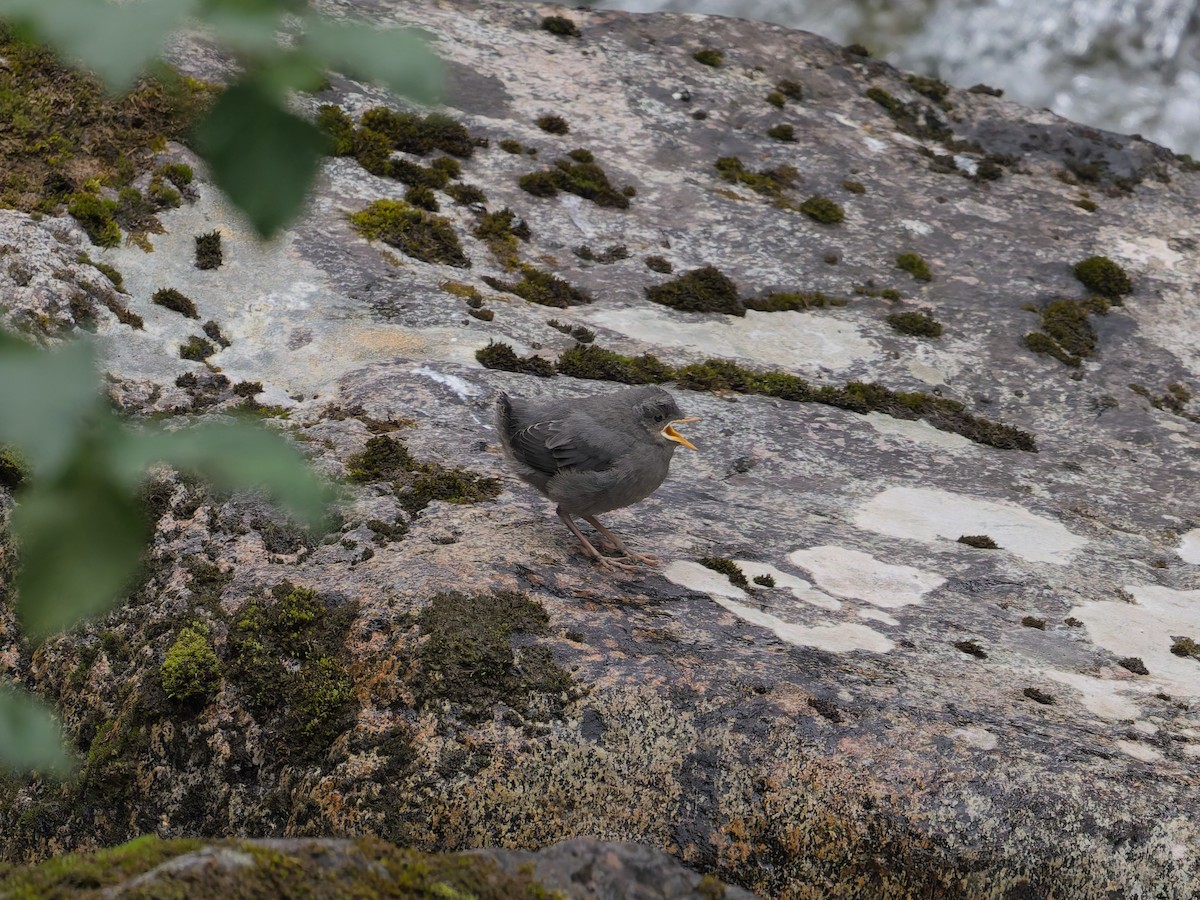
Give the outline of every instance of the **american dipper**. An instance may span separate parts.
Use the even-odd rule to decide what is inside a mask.
[[[557,504],[557,514],[583,545],[584,550],[606,568],[636,569],[627,563],[602,556],[577,527],[572,517],[582,517],[606,539],[605,549],[621,553],[623,558],[656,566],[659,561],[655,556],[633,552],[595,516],[636,503],[651,495],[665,480],[674,451],[680,446],[697,449],[672,427],[699,419],[684,417],[672,396],[656,386],[641,386],[586,398],[531,400],[499,395],[496,422],[502,445],[519,476]]]

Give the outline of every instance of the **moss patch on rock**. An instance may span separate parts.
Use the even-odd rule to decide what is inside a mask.
[[[418,665],[412,686],[419,704],[427,707],[447,700],[457,706],[466,721],[479,721],[495,715],[497,704],[505,704],[525,717],[543,719],[560,713],[572,689],[571,675],[555,663],[548,647],[525,644],[514,648],[513,637],[519,635],[542,635],[548,631],[549,618],[541,604],[516,591],[496,591],[486,594],[439,593],[417,617],[425,640],[418,654]]]
[[[808,198],[799,205],[799,211],[815,221],[824,224],[838,224],[844,221],[845,215],[843,207],[827,197],[820,195],[815,195]]]
[[[726,576],[733,585],[747,590],[749,586],[747,578],[739,566],[730,559],[722,557],[706,557],[699,560],[701,565]]]
[[[411,515],[415,515],[435,500],[458,504],[467,504],[495,499],[500,493],[499,479],[480,475],[458,467],[449,467],[433,462],[420,462],[413,458],[403,443],[387,435],[380,435],[369,439],[363,451],[347,461],[351,481],[358,483],[390,482],[402,507]]]
[[[221,668],[220,663],[210,643],[207,627],[199,624],[182,630],[166,654],[161,669],[162,686],[168,698],[184,703],[202,702],[218,689],[221,679]]]
[[[896,268],[906,271],[919,281],[928,282],[932,280],[932,272],[928,264],[920,255],[910,252],[896,255]]]
[[[713,48],[703,48],[692,53],[692,58],[699,63],[706,66],[716,68],[722,66],[724,59],[724,54],[721,50]]]
[[[901,313],[897,313],[887,316],[886,322],[897,332],[908,335],[931,338],[941,337],[944,328],[928,311],[908,311]]]
[[[704,312],[718,312],[739,316],[745,316],[745,307],[739,298],[737,284],[717,268],[710,265],[689,272],[663,284],[646,288],[645,292],[649,301],[683,311]]]
[[[1073,273],[1089,290],[1120,303],[1120,298],[1132,292],[1132,283],[1128,275],[1120,265],[1105,256],[1092,256],[1078,263],[1073,267]]]
[[[220,231],[215,230],[195,236],[195,268],[203,270],[211,270],[219,268],[223,262],[223,254]]]
[[[449,221],[397,200],[379,200],[349,217],[354,229],[368,239],[382,241],[421,261],[466,268],[471,265]]]
[[[580,38],[582,34],[575,22],[567,17],[558,15],[544,17],[539,26],[542,30],[559,37],[569,37]]]
[[[474,236],[485,242],[496,259],[507,269],[516,269],[520,263],[517,254],[518,241],[528,241],[532,234],[526,221],[518,218],[512,210],[506,207],[500,211],[484,213],[479,219],[473,232]]]
[[[519,357],[509,343],[490,341],[487,346],[477,350],[475,356],[478,362],[486,368],[502,371],[508,371],[540,377],[552,377],[557,374],[555,363],[540,356]]]
[[[631,385],[661,383],[672,380],[674,376],[673,369],[651,354],[647,353],[636,357],[625,356],[596,346],[579,344],[561,353],[557,363],[557,371],[564,376],[598,380],[604,380]]]
[[[590,152],[583,162],[568,158],[556,160],[554,168],[530,173],[520,178],[518,184],[526,192],[539,197],[553,197],[560,191],[574,194],[605,208],[625,209],[629,207],[632,189],[627,187],[619,189],[611,183],[605,170],[593,161]]]
[[[714,166],[722,180],[734,184],[741,184],[762,195],[779,199],[785,192],[796,184],[798,177],[797,170],[789,166],[780,166],[756,172],[749,170],[739,157],[721,157],[715,162]]]
[[[1034,352],[1049,355],[1072,367],[1079,367],[1083,358],[1093,356],[1097,347],[1097,335],[1089,320],[1089,314],[1107,314],[1108,302],[1102,296],[1085,300],[1060,299],[1049,302],[1040,312],[1042,331],[1028,333],[1023,340],[1025,346]]]
[[[193,301],[181,292],[174,288],[163,288],[154,292],[151,298],[152,303],[173,311],[192,319],[199,319],[199,314]]]
[[[519,296],[528,301],[556,308],[563,308],[591,303],[593,299],[586,291],[575,287],[565,280],[526,264],[520,264],[518,269],[522,277],[518,282],[505,282],[490,276],[484,276],[482,280],[492,288]]]

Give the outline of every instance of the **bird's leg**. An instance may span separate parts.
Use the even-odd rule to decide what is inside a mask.
[[[629,549],[617,535],[608,529],[594,516],[583,516],[584,520],[594,527],[605,539],[609,547],[620,553],[626,558],[652,566],[660,565],[660,559],[655,555],[638,553]]]
[[[628,571],[637,571],[637,567],[617,560],[612,560],[605,557],[593,546],[579,529],[570,516],[560,505],[556,510],[557,515],[564,522],[581,543],[586,553],[592,557],[604,568],[609,569],[618,568]]]

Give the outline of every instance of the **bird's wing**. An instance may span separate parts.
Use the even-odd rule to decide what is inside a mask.
[[[514,456],[523,463],[548,475],[553,475],[563,470],[586,471],[597,471],[609,468],[614,462],[627,439],[620,435],[608,435],[587,423],[568,416],[566,419],[535,422],[513,432],[510,439]]]

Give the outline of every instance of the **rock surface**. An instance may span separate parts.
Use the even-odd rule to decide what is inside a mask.
[[[157,539],[142,582],[121,610],[30,655],[7,617],[0,626],[0,666],[57,702],[86,762],[76,783],[0,783],[0,828],[14,862],[139,835],[375,835],[417,849],[534,848],[579,835],[654,844],[693,867],[767,896],[1192,897],[1200,890],[1200,658],[1171,652],[1200,637],[1195,380],[1200,369],[1200,317],[1193,299],[1200,176],[1164,149],[975,93],[951,91],[937,104],[895,70],[812,35],[733,19],[575,11],[466,0],[420,6],[345,0],[327,11],[427,28],[449,65],[448,112],[490,143],[462,161],[463,178],[529,223],[518,257],[591,293],[594,303],[553,310],[494,289],[482,279],[516,280],[474,233],[479,212],[437,194],[473,266],[427,264],[353,232],[346,215],[405,190],[347,157],[329,159],[305,219],[263,247],[202,178],[196,201],[164,214],[153,248],[86,249],[120,271],[142,331],[95,311],[115,401],[131,414],[221,412],[240,402],[231,383],[261,381],[260,406],[287,409],[275,423],[298,440],[322,472],[355,480],[339,532],[308,537],[250,498],[221,498],[177,477],[156,482]],[[654,497],[607,523],[667,564],[639,575],[605,574],[587,563],[545,503],[505,471],[490,422],[494,393],[585,395],[612,385],[483,369],[474,354],[494,339],[552,359],[575,344],[548,319],[595,331],[598,346],[679,366],[715,357],[802,376],[818,389],[862,381],[961,402],[970,413],[1032,434],[1038,452],[996,448],[920,419],[728,391],[676,390],[701,452],[677,455],[671,478]],[[70,330],[68,295],[92,270],[76,261],[87,240],[71,221],[0,212],[0,245],[18,266],[0,265],[4,317]],[[642,260],[663,256],[678,274],[713,264],[749,299],[780,291],[817,292],[846,304],[740,316],[675,310],[648,302],[643,289],[669,281]],[[1071,267],[1094,254],[1114,259],[1132,278],[1132,293],[1083,310],[1097,346],[1074,367],[1025,347],[1051,300],[1089,298]],[[636,188],[627,209],[604,208],[572,193],[535,198],[516,183],[577,147],[591,150],[614,186]],[[187,706],[164,696],[160,667],[183,627],[204,622],[223,667],[219,689]],[[177,354],[197,325],[149,300],[165,286],[183,291],[232,343],[208,359],[229,382]],[[296,101],[308,112],[334,102],[354,117],[393,98],[335,75],[328,91]],[[794,186],[765,195],[719,177],[716,160],[738,156],[749,173],[794,166]],[[944,332],[926,339],[891,329],[889,314],[928,308]],[[216,229],[223,235],[224,265],[208,272],[193,267],[193,236]],[[794,208],[820,194],[845,208],[841,224],[820,224]],[[179,51],[184,70],[216,78],[221,65],[200,46]],[[557,37],[537,27],[544,13],[571,15],[583,37]],[[494,319],[478,320],[447,281],[476,288]],[[735,559],[751,582],[743,589],[698,561]],[[778,107],[764,98],[782,78],[799,82],[804,96]],[[919,253],[933,273],[926,283],[895,266],[901,254]],[[534,121],[551,112],[568,120],[568,135],[547,134]],[[704,47],[724,51],[719,68],[692,59]],[[537,149],[537,157],[499,149],[501,139]],[[765,135],[790,123],[794,142]],[[988,536],[997,550],[958,542]]]

